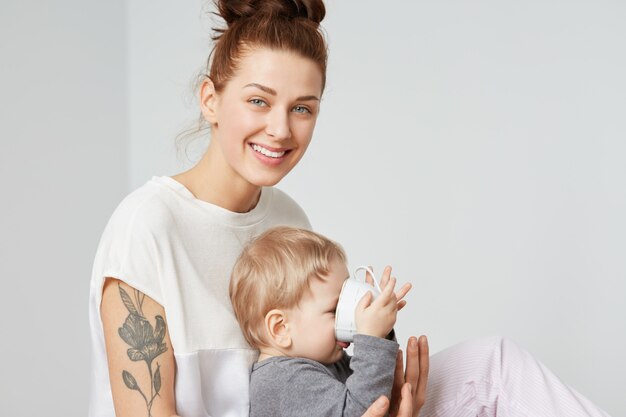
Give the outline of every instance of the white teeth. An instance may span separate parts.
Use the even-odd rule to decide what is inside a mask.
[[[273,152],[267,149],[256,144],[252,145],[253,150],[262,154],[269,157],[276,158],[282,157],[286,152],[285,151],[277,152]]]

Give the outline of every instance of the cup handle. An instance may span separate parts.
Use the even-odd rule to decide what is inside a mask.
[[[380,292],[382,292],[375,274],[374,273],[368,266],[360,266],[356,268],[354,272],[355,277],[358,281],[358,272],[362,270],[363,270],[370,274],[372,277],[375,284],[376,289]],[[366,282],[365,279],[364,282]]]

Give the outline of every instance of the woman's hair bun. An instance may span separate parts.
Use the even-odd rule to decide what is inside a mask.
[[[318,25],[323,19],[325,15],[325,7],[322,0],[216,0],[219,15],[224,19],[229,26],[236,21],[254,16],[283,16],[287,18],[302,18],[310,20]]]

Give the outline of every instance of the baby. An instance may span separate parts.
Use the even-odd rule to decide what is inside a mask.
[[[361,416],[380,395],[391,396],[398,345],[391,335],[399,306],[405,303],[401,300],[411,287],[407,284],[394,294],[395,278],[390,278],[391,268],[386,268],[381,283],[382,291],[375,300],[369,292],[359,301],[355,317],[357,333],[354,337],[354,353],[351,358],[344,350],[350,343],[337,341],[335,335],[335,311],[343,283],[349,277],[345,253],[339,245],[314,232],[288,227],[277,227],[267,231],[252,241],[245,249],[235,264],[230,283],[230,295],[235,314],[248,343],[259,350],[259,360],[253,365],[250,382],[250,416]]]

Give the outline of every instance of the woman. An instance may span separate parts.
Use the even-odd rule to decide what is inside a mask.
[[[299,162],[310,143],[318,114],[326,75],[326,44],[318,26],[326,11],[321,0],[251,0],[247,1],[218,1],[218,9],[228,26],[217,39],[209,71],[199,90],[201,113],[211,129],[211,141],[202,159],[191,170],[172,177],[156,177],[127,197],[116,210],[103,233],[93,269],[90,299],[90,316],[94,364],[90,416],[165,416],[177,413],[184,417],[207,416],[247,416],[248,407],[248,370],[256,355],[244,341],[228,300],[229,273],[241,248],[250,238],[277,224],[311,227],[302,209],[286,195],[273,187]],[[449,350],[433,358],[432,378],[422,415],[477,415],[481,412],[507,410],[516,415],[532,415],[538,408],[545,415],[602,415],[580,397],[568,391],[528,355],[501,338],[472,342]],[[416,416],[424,402],[429,361],[426,338],[408,340],[406,372],[400,359],[397,364],[395,389],[390,400],[383,398],[371,405],[365,416],[382,416],[390,408],[392,416]],[[555,399],[549,395],[554,391],[566,393]],[[536,394],[527,390],[528,385],[539,387]]]

